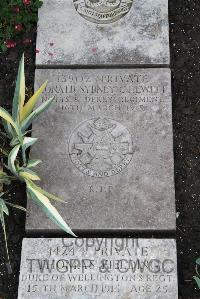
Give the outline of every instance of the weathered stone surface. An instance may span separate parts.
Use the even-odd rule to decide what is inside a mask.
[[[37,36],[37,50],[36,65],[43,65],[134,65],[144,65],[154,64],[169,65],[170,58],[169,53],[168,4],[168,0],[116,0],[115,2],[102,0],[98,1],[86,0],[45,0],[43,5],[39,12],[39,22]]]
[[[64,218],[74,230],[110,230],[114,229],[135,230],[175,230],[175,206],[173,173],[174,175],[172,136],[172,111],[170,73],[169,69],[130,69],[110,70],[106,69],[92,70],[43,70],[36,70],[36,88],[48,78],[48,86],[43,96],[43,100],[55,95],[55,102],[51,108],[40,117],[33,127],[33,136],[39,137],[39,141],[33,147],[32,158],[41,158],[43,162],[37,169],[42,180],[42,187],[64,199],[68,204],[55,203]],[[29,216],[27,220],[27,230],[47,230],[52,231],[58,230],[35,204],[31,203]]]
[[[77,239],[39,239],[24,239],[23,244],[21,264],[20,278],[18,299],[90,299],[95,298],[108,299],[178,299],[177,274],[176,249],[175,241],[170,239],[107,239],[103,238]]]

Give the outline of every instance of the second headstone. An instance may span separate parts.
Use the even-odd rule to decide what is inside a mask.
[[[55,203],[61,214],[74,230],[92,231],[97,230],[175,230],[175,213],[173,151],[172,120],[171,81],[169,69],[130,69],[110,70],[106,69],[92,70],[77,70],[36,70],[36,89],[48,78],[49,82],[43,96],[42,102],[55,95],[55,101],[51,108],[41,116],[39,120],[33,126],[33,136],[40,137],[31,154],[33,158],[39,158],[44,162],[38,167],[39,174],[42,179],[42,187],[66,201],[66,204]],[[58,230],[36,205],[31,203],[29,207],[30,214],[27,220],[27,231],[44,230],[55,231]]]

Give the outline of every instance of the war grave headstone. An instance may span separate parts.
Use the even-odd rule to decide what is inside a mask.
[[[18,299],[90,299],[94,298],[111,299],[178,299],[176,249],[175,241],[170,239],[125,239],[115,238],[111,239],[101,238],[77,239],[24,239],[21,264],[19,295]]]
[[[110,69],[54,70],[41,69],[36,71],[36,89],[48,78],[48,86],[43,94],[42,102],[54,95],[54,104],[33,126],[32,135],[40,138],[31,153],[33,157],[40,157],[43,162],[37,169],[42,179],[42,187],[57,195],[68,203],[56,203],[56,207],[64,218],[74,230],[88,231],[103,230],[175,230],[175,206],[173,173],[172,108],[170,76],[170,69]],[[56,231],[57,227],[52,223],[34,203],[30,203],[26,227],[28,231]]]
[[[170,60],[169,47],[168,3],[168,0],[64,0],[45,0],[43,5],[39,12],[39,17],[37,39],[37,47],[36,64],[45,66],[52,65],[75,65],[77,66],[86,65],[169,65]]]
[[[155,232],[174,232],[176,227],[175,210],[172,117],[171,74],[169,69],[160,67],[169,65],[168,0],[45,0],[39,14],[37,42],[35,89],[48,79],[48,85],[42,96],[42,103],[54,95],[54,105],[40,117],[39,121],[33,124],[32,135],[39,138],[38,143],[32,148],[31,155],[44,161],[37,169],[42,179],[41,186],[65,200],[66,204],[56,202],[56,207],[64,219],[76,233],[98,234],[99,238],[68,239],[52,238],[31,238],[23,240],[21,267],[18,299],[94,299],[178,299],[176,249],[176,242],[172,239],[137,239],[115,238],[115,233],[125,234],[136,232],[148,232],[150,237]],[[29,202],[26,226],[27,232],[40,234],[61,232],[43,213],[34,203]],[[114,236],[110,239],[103,238],[105,231]]]

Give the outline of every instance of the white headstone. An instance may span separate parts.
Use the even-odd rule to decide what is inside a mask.
[[[100,0],[45,0],[43,5],[39,11],[39,19],[37,37],[37,46],[36,65],[72,65],[76,66],[89,65],[169,65],[170,58],[169,51],[168,0],[116,0],[112,1]]]
[[[170,239],[128,239],[116,238],[112,239],[100,238],[78,239],[24,239],[23,244],[18,299],[116,299],[178,299],[177,276],[176,248],[175,241]]]
[[[65,204],[54,202],[60,213],[74,230],[155,230],[175,230],[175,211],[173,151],[172,120],[171,81],[169,69],[118,69],[46,70],[36,70],[36,88],[48,79],[48,86],[45,91],[42,100],[55,96],[55,100],[51,108],[42,115],[33,125],[33,136],[40,138],[31,151],[32,158],[40,158],[43,162],[37,170],[42,180],[42,187],[46,190],[57,195],[68,203]],[[58,230],[36,205],[29,201],[30,214],[27,220],[27,230],[32,231],[44,230],[49,232]]]

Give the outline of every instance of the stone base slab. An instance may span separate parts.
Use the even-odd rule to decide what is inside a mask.
[[[108,239],[104,238],[64,239],[54,238],[50,239],[46,238],[41,239],[35,238],[23,240],[20,277],[18,299],[97,299],[95,298],[107,299],[178,299],[176,244],[174,239],[132,239],[118,238]]]

